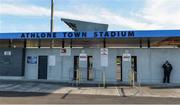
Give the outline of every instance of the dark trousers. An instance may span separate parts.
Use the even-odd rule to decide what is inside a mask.
[[[171,71],[166,71],[165,69],[164,74],[163,83],[167,83],[165,82],[170,83],[170,75]]]

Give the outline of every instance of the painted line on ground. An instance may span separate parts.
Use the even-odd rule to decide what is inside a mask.
[[[119,87],[115,87],[118,94],[118,96],[122,96],[118,88]]]

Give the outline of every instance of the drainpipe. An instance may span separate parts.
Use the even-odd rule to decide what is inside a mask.
[[[140,39],[139,43],[139,47],[142,48],[142,39]]]
[[[152,47],[150,45],[150,38],[147,39],[147,44],[148,48]]]
[[[106,48],[106,39],[104,37],[103,42],[103,48]]]
[[[22,50],[23,50],[22,54],[23,52],[22,57],[22,75],[24,78],[25,80],[25,72],[26,68],[25,70],[26,65],[25,67],[26,61],[26,49],[27,45],[26,47],[27,43],[27,40],[25,38],[24,43],[24,45]]]

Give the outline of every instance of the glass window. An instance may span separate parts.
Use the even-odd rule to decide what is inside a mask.
[[[103,47],[103,39],[72,39],[72,47],[77,48],[75,47],[80,47],[80,48],[84,47],[95,48],[99,48]]]
[[[172,37],[168,38],[151,38],[151,47],[156,48],[175,48],[180,46],[180,38],[176,37]]]
[[[0,40],[0,48],[8,48],[10,44],[9,45],[9,40]]]
[[[12,45],[10,45],[14,48],[23,48],[24,46],[24,40],[12,40]]]
[[[114,48],[118,48],[131,47],[135,47],[136,48],[140,46],[140,40],[135,38],[122,38],[120,39],[106,39],[106,47]]]
[[[57,48],[61,48],[62,46],[62,39],[53,39],[53,44],[52,42],[53,46],[53,47]]]
[[[29,48],[38,48],[39,42],[39,40],[27,40],[26,45],[27,43],[26,47]]]
[[[52,43],[52,40],[50,39],[43,39],[41,40],[40,41],[40,47],[41,47],[44,48],[42,47],[46,48],[50,48]]]

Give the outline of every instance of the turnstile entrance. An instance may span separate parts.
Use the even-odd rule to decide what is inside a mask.
[[[81,74],[82,75],[86,75],[86,74],[83,73],[87,73],[87,81],[88,80],[93,80],[93,57],[91,56],[87,56],[87,70],[86,68],[87,72],[85,72],[81,70],[80,71],[79,62],[79,56],[74,56],[74,66],[73,79],[76,80],[80,79]]]
[[[116,80],[118,81],[122,81],[122,56],[117,56],[116,59]]]
[[[74,80],[78,80],[79,78],[79,73],[78,75],[79,71],[78,73],[79,69],[79,56],[74,56],[74,67],[73,78]]]
[[[134,74],[134,81],[137,82],[137,56],[132,56],[131,59],[131,69],[133,70]]]
[[[93,57],[92,56],[88,56],[87,61],[87,80],[93,80]]]

